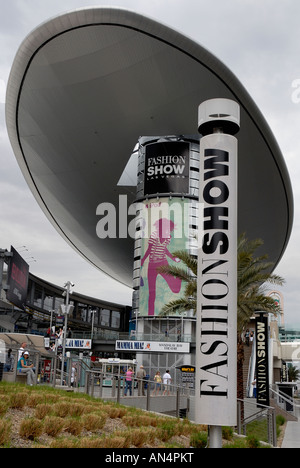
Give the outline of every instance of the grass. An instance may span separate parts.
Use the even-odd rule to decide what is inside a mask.
[[[0,382],[0,448],[7,448],[104,448],[191,448],[205,448],[207,444],[207,427],[194,424],[188,421],[160,415],[90,397],[84,394],[72,393],[43,386],[31,387],[21,384]],[[224,445],[244,448],[258,446],[254,433],[248,438],[238,439],[234,436],[232,428],[223,428]]]
[[[165,417],[152,413],[89,397],[83,394],[71,393],[43,386],[31,387],[21,384],[0,382],[0,447],[9,448],[21,447],[26,448],[38,447],[53,448],[117,448],[164,447],[171,446],[175,448],[181,448],[190,447],[191,435],[204,428],[186,421]]]

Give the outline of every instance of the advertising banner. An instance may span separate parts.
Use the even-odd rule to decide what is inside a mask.
[[[235,137],[221,133],[217,133],[200,138],[200,159],[199,208],[201,212],[199,219],[203,218],[203,235],[199,241],[198,260],[196,362],[196,392],[195,396],[196,410],[196,421],[203,424],[218,426],[235,426],[237,421],[236,403],[237,399],[237,141]]]
[[[268,406],[270,405],[269,390],[269,363],[268,340],[268,317],[261,314],[256,319],[256,376],[257,398],[257,403]]]
[[[188,200],[162,198],[154,202],[148,201],[144,201],[141,213],[141,228],[140,232],[141,240],[141,267],[140,274],[139,307],[140,317],[153,316],[158,315],[165,304],[182,296],[184,291],[184,285],[180,279],[160,271],[161,267],[171,264],[180,266],[180,260],[173,255],[173,252],[180,250],[187,250],[189,247],[189,204]]]
[[[145,153],[144,195],[169,193],[180,194],[188,194],[189,190],[189,159],[190,145],[188,142],[172,141],[168,142],[154,143],[146,146]]]
[[[7,283],[9,287],[6,294],[7,300],[13,304],[21,309],[24,309],[26,304],[28,283],[29,271],[29,266],[16,250],[11,245],[11,251],[13,255],[10,259],[7,277]]]
[[[127,351],[144,352],[175,353],[190,353],[190,343],[178,342],[167,342],[145,341],[116,340],[116,344],[115,347],[116,351]]]
[[[92,345],[92,341],[87,339],[66,339],[66,348],[70,349],[91,349]]]

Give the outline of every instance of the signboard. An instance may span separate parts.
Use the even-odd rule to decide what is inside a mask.
[[[91,349],[92,343],[92,341],[87,339],[66,339],[66,348],[77,349]]]
[[[270,406],[269,389],[269,363],[268,340],[268,317],[261,314],[256,318],[256,376],[257,398],[257,402],[263,405]]]
[[[13,304],[21,309],[24,309],[26,304],[29,272],[29,266],[15,249],[11,246],[12,257],[10,259],[8,270],[7,279],[7,283],[9,287],[6,294],[7,300]]]
[[[116,351],[152,352],[167,353],[190,353],[190,343],[174,342],[167,342],[145,341],[135,341],[117,340],[115,347]]]
[[[288,367],[286,362],[284,361],[282,361],[282,366],[280,374],[281,382],[288,382]]]
[[[189,194],[189,160],[190,144],[187,142],[173,142],[167,142],[155,143],[147,145],[145,149],[145,163],[144,186],[144,196],[152,194],[164,194],[168,193],[181,194]]]
[[[216,426],[235,426],[237,421],[236,401],[237,397],[237,141],[234,136],[218,133],[203,137],[200,141],[200,163],[199,202],[200,208],[199,219],[203,219],[201,236],[199,236],[197,291],[196,382],[195,400],[196,404],[196,422]]]
[[[178,250],[187,250],[189,247],[189,204],[188,200],[161,198],[156,201],[146,201],[142,204],[141,217],[141,229],[139,234],[141,237],[141,261],[140,278],[139,301],[139,309],[140,317],[151,316],[155,316],[160,313],[164,305],[183,296],[184,292],[184,285],[180,278],[160,272],[160,267],[171,265],[176,265],[180,266],[179,259],[172,254]]]
[[[195,375],[196,367],[194,366],[184,365],[186,366],[182,366],[179,368],[181,372],[181,383],[184,385],[188,385],[189,388],[194,388],[195,386]]]

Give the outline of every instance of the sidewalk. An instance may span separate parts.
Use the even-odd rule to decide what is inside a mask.
[[[297,421],[291,421],[287,422],[287,426],[285,432],[284,438],[282,443],[281,448],[300,448],[300,422],[299,420]]]

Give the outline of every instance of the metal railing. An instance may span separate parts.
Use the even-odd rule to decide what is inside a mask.
[[[190,407],[190,399],[193,390],[187,387],[173,384],[166,385],[162,383],[159,387],[156,382],[148,379],[144,379],[132,378],[130,389],[126,386],[125,377],[106,373],[104,374],[100,371],[90,370],[86,370],[85,375],[85,383],[84,392],[93,397],[97,397],[106,400],[112,400],[127,406],[135,406],[150,411],[154,411],[179,417],[189,417]],[[104,382],[111,379],[111,386],[105,386]]]
[[[275,447],[277,446],[276,412],[274,407],[257,404],[256,400],[246,399],[244,400],[238,399],[237,403],[238,407],[238,421],[237,430],[238,434],[243,435],[247,435],[247,433],[250,429],[251,425],[254,425],[256,422],[261,421],[259,439],[266,442]],[[256,432],[257,434],[257,427]]]
[[[285,412],[292,415],[297,418],[299,418],[300,416],[300,401],[286,394],[279,390],[278,388],[276,391],[273,384],[270,388],[271,396],[275,401],[277,406],[283,410],[283,412]]]

